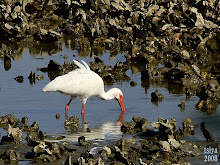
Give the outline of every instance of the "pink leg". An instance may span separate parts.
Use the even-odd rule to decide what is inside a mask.
[[[82,104],[82,109],[81,114],[85,114],[85,104]]]
[[[69,109],[69,106],[72,100],[73,100],[72,97],[66,106],[65,111],[65,113],[66,115]]]

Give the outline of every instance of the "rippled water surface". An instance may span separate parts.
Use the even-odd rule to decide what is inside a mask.
[[[78,56],[78,51],[68,48],[63,44],[62,50],[58,53],[49,56],[47,51],[33,54],[28,48],[23,49],[21,55],[14,55],[11,67],[7,72],[4,68],[4,63],[1,59],[0,72],[0,115],[12,114],[20,119],[25,116],[27,116],[29,120],[28,124],[31,124],[35,121],[37,121],[41,130],[51,136],[55,136],[59,134],[66,135],[66,140],[70,141],[74,141],[81,135],[85,135],[87,139],[92,139],[101,140],[107,143],[113,139],[118,139],[123,136],[120,130],[120,124],[118,121],[120,117],[121,110],[118,104],[115,100],[107,101],[100,100],[99,98],[90,98],[87,102],[86,106],[85,119],[88,123],[92,131],[91,133],[84,133],[83,130],[82,125],[79,133],[73,133],[69,130],[65,130],[64,125],[65,116],[64,113],[64,109],[70,98],[69,96],[58,93],[44,93],[42,89],[50,80],[47,74],[36,69],[39,68],[46,67],[49,61],[52,60],[56,61],[61,64],[68,60],[71,61],[74,59],[79,60],[83,60],[87,62],[94,61],[94,58]],[[209,115],[203,112],[196,110],[195,105],[199,100],[196,96],[186,101],[186,106],[185,111],[182,112],[178,106],[180,103],[181,99],[185,99],[185,94],[176,94],[170,91],[175,91],[175,86],[167,88],[155,86],[150,86],[150,89],[145,89],[142,84],[140,78],[141,77],[140,72],[136,72],[134,67],[132,71],[128,70],[127,74],[132,80],[137,82],[137,86],[133,87],[130,86],[129,82],[122,82],[116,83],[112,86],[105,86],[105,90],[106,90],[114,86],[120,88],[124,94],[124,101],[126,109],[124,116],[124,121],[131,121],[133,116],[136,115],[147,118],[150,122],[157,121],[158,117],[162,117],[168,119],[175,118],[177,121],[177,126],[181,127],[181,123],[186,117],[190,117],[197,126],[195,136],[189,138],[192,140],[197,141],[205,140],[200,129],[200,123],[205,120],[206,126],[218,141],[220,136],[219,122],[220,120],[219,106],[216,113]],[[82,124],[81,114],[81,104],[80,100],[76,98],[71,102],[69,113],[69,117],[75,115],[79,117]],[[107,64],[114,65],[118,60],[125,61],[124,54],[120,54],[114,58],[110,58],[110,53],[104,53],[100,58]],[[151,102],[151,93],[157,89],[166,97],[157,106]],[[44,79],[40,81],[36,80],[36,84],[30,85],[28,77],[31,71],[37,75],[41,73],[44,77]],[[14,78],[20,75],[24,76],[24,80],[23,83],[19,83],[14,80]],[[61,115],[61,119],[56,119],[55,115],[58,113]],[[1,129],[1,136],[5,135],[6,131]],[[64,55],[67,55],[67,59],[63,59]]]

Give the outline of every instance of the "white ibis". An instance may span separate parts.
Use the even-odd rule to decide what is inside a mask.
[[[44,92],[55,92],[57,91],[71,96],[70,100],[66,106],[65,108],[65,112],[66,116],[69,109],[69,106],[72,100],[76,97],[77,97],[81,100],[82,104],[82,108],[81,113],[84,114],[85,112],[85,105],[88,98],[95,96],[100,98],[104,100],[109,100],[116,99],[121,107],[121,108],[124,113],[125,109],[123,101],[123,94],[121,90],[117,88],[113,88],[109,90],[106,93],[104,90],[104,83],[102,79],[99,75],[92,71],[91,71],[89,66],[82,60],[82,64],[75,60],[73,60],[74,62],[79,68],[72,71],[65,75],[60,76],[56,78],[46,85],[43,89]]]

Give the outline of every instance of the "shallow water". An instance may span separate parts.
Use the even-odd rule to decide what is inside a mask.
[[[42,89],[50,80],[47,74],[37,70],[37,68],[46,67],[49,61],[52,60],[62,64],[67,60],[62,57],[67,54],[69,62],[74,59],[79,60],[83,60],[87,62],[93,61],[94,59],[87,57],[82,57],[78,56],[78,51],[67,47],[63,44],[61,51],[51,56],[48,55],[48,52],[40,52],[33,54],[30,49],[24,48],[21,54],[22,55],[14,56],[10,70],[5,71],[3,61],[1,61],[0,70],[0,115],[12,114],[16,117],[21,119],[22,117],[27,116],[29,120],[28,124],[31,124],[35,121],[37,121],[41,130],[51,136],[55,136],[59,134],[66,135],[66,141],[75,141],[80,135],[85,135],[87,139],[100,139],[106,142],[113,139],[118,139],[124,135],[120,131],[120,124],[118,120],[121,114],[121,110],[118,104],[115,100],[107,101],[100,100],[99,98],[91,98],[87,101],[86,108],[85,118],[92,130],[92,134],[84,133],[82,128],[78,133],[73,133],[69,130],[65,130],[64,125],[65,116],[64,113],[64,109],[70,98],[69,96],[58,93],[44,93]],[[120,88],[124,94],[124,102],[126,109],[124,117],[124,121],[131,121],[132,117],[135,115],[147,118],[150,122],[157,121],[158,117],[162,117],[166,119],[176,118],[177,122],[177,126],[180,127],[182,122],[186,117],[190,117],[194,123],[198,126],[195,131],[195,135],[188,138],[193,141],[206,141],[200,130],[200,123],[205,120],[206,126],[217,140],[219,142],[220,133],[220,129],[218,128],[220,119],[220,110],[219,106],[215,114],[208,115],[203,112],[196,110],[195,105],[199,100],[196,96],[186,101],[185,111],[182,112],[178,106],[183,98],[185,100],[185,94],[174,94],[173,92],[176,87],[171,87],[172,92],[168,90],[168,88],[153,86],[146,90],[143,86],[140,79],[140,72],[135,72],[136,67],[131,70],[127,71],[127,75],[134,81],[136,81],[138,85],[134,87],[130,86],[129,82],[121,82],[117,83],[112,86],[106,86],[105,89],[106,90],[114,86]],[[69,117],[75,115],[79,117],[81,122],[81,102],[77,98],[70,103]],[[99,57],[107,64],[113,65],[119,60],[124,62],[125,59],[122,53],[114,58],[108,52]],[[151,93],[157,89],[166,97],[157,106],[151,102]],[[44,76],[44,79],[40,81],[36,80],[36,84],[30,85],[28,77],[31,71]],[[23,83],[19,83],[14,80],[14,78],[20,75],[24,76],[24,80]],[[61,119],[56,119],[55,115],[58,113],[61,115]],[[6,131],[1,129],[1,136],[5,135]]]

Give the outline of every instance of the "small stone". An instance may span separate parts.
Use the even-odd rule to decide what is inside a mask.
[[[36,76],[36,78],[39,82],[40,81],[44,78],[44,76],[40,74]]]
[[[59,119],[60,118],[60,114],[56,114],[56,119]]]
[[[23,76],[18,76],[14,78],[18,83],[23,83],[24,79],[23,81]]]
[[[133,81],[131,81],[130,83],[130,87],[131,86],[133,87],[137,85],[137,82]]]

